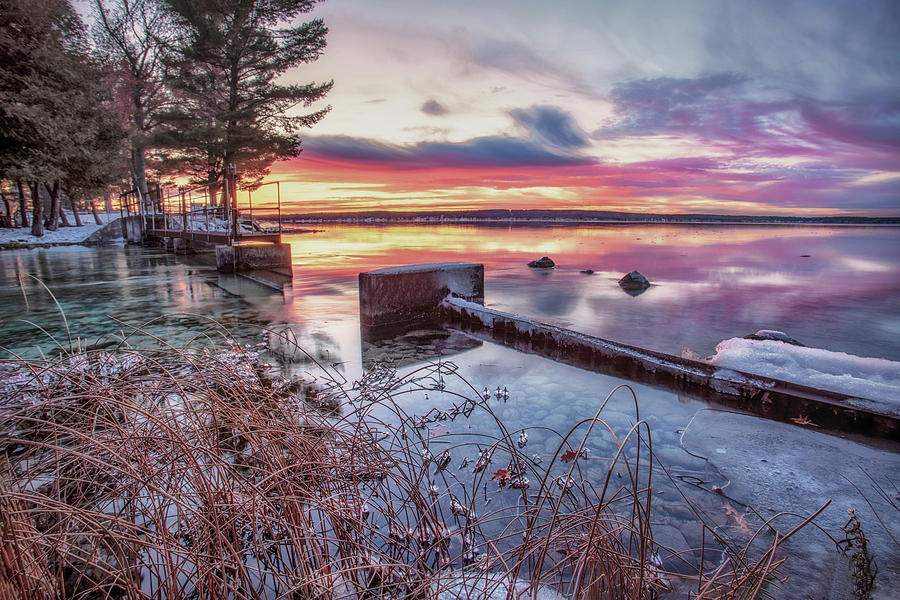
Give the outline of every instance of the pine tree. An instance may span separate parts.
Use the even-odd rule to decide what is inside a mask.
[[[156,140],[172,149],[172,160],[197,181],[215,185],[229,165],[234,164],[242,177],[242,185],[249,188],[259,184],[273,161],[299,155],[300,149],[299,128],[311,126],[325,116],[330,107],[299,115],[287,114],[299,105],[307,107],[326,96],[333,82],[286,85],[274,83],[277,78],[293,67],[316,60],[324,50],[327,28],[319,18],[292,27],[278,27],[312,10],[316,0],[163,0],[171,14],[178,40],[167,60],[174,74],[171,84],[182,108],[168,114],[169,130]]]

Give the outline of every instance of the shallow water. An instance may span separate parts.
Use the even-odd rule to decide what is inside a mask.
[[[83,345],[195,343],[219,332],[218,322],[232,329],[222,335],[248,344],[260,341],[260,327],[291,328],[303,348],[353,382],[366,362],[387,357],[412,368],[439,355],[455,362],[475,388],[508,386],[511,398],[494,409],[510,429],[543,426],[531,432],[527,452],[552,455],[558,434],[593,414],[604,397],[623,381],[461,337],[426,331],[374,345],[361,345],[358,317],[357,273],[400,264],[461,260],[485,263],[487,305],[611,339],[675,353],[685,346],[708,355],[719,340],[763,329],[781,329],[810,345],[900,361],[900,228],[713,226],[509,227],[411,226],[336,226],[317,233],[290,236],[294,266],[293,290],[283,296],[239,278],[219,275],[204,259],[175,257],[154,249],[73,247],[0,252],[0,346],[32,358],[74,337]],[[766,516],[788,508],[808,514],[837,491],[840,497],[824,516],[834,535],[851,505],[857,507],[880,561],[883,598],[898,584],[900,555],[866,505],[872,500],[894,532],[900,526],[896,504],[881,502],[869,476],[890,491],[900,466],[895,445],[883,452],[810,430],[749,417],[728,417],[728,445],[706,432],[723,432],[719,408],[700,399],[636,384],[641,416],[651,424],[656,455],[680,484],[677,489],[663,473],[655,474],[654,523],[667,545],[696,547],[700,530],[696,515],[679,500],[681,491],[725,529],[734,518],[712,486],[719,486],[737,501],[756,503]],[[825,597],[823,573],[844,569],[826,537],[809,534],[791,546],[794,597]],[[620,392],[602,414],[618,436],[636,421],[631,399]],[[633,298],[617,287],[616,280],[631,269],[641,270],[655,285]],[[587,479],[606,472],[602,456],[612,448],[609,436],[595,436],[590,443],[595,457],[584,464]],[[439,392],[404,396],[405,409],[420,415],[446,401]],[[524,263],[542,255],[550,255],[560,266],[549,272],[530,269]],[[448,423],[452,433],[478,430],[482,423]],[[28,275],[36,276],[52,290],[60,309],[44,289]],[[836,485],[844,476],[865,493],[865,499],[850,486]],[[760,448],[772,448],[771,431],[783,446],[773,454]],[[698,478],[702,487],[684,484],[679,475]],[[512,496],[496,493],[496,508]],[[817,448],[812,459],[804,454],[806,447]],[[780,457],[776,468],[766,461],[773,456]],[[465,451],[460,449],[453,458],[456,465]],[[822,465],[842,465],[822,472]]]

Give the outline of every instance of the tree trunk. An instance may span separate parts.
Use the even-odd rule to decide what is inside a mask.
[[[209,199],[210,207],[218,207],[217,198],[219,186],[218,181],[212,181],[208,183],[209,191]]]
[[[76,226],[78,227],[82,227],[83,223],[77,208],[75,200],[70,194],[69,196],[69,200]]]
[[[64,199],[70,198],[61,185],[57,196],[59,196],[57,201],[59,209],[59,216],[60,218],[59,223],[61,227],[70,227],[71,225],[68,219],[64,206]]]
[[[105,193],[104,202],[104,209],[107,214],[112,211],[112,196],[108,189]]]
[[[103,221],[100,217],[98,211],[96,207],[96,202],[93,200],[90,201],[90,206],[96,225],[104,225]],[[108,198],[108,192],[107,194],[107,200]]]
[[[43,211],[43,203],[40,197],[40,182],[33,182],[29,184],[33,207],[33,216],[31,228],[32,235],[39,237],[44,236]]]
[[[132,148],[132,175],[134,187],[138,189],[146,213],[152,211],[151,201],[146,178],[146,162],[144,148]]]
[[[24,189],[24,184],[20,178],[16,182],[19,195],[19,210],[21,218],[21,224],[24,228],[29,226],[29,220],[26,205],[26,197]]]
[[[15,224],[14,215],[11,201],[7,195],[1,192],[2,197],[6,213],[6,221],[5,225],[9,228],[14,228]]]
[[[60,187],[59,180],[55,180],[53,184],[52,188],[45,183],[44,186],[47,190],[50,196],[50,207],[49,214],[45,223],[46,230],[54,231],[58,230],[61,210],[59,194],[60,192]]]

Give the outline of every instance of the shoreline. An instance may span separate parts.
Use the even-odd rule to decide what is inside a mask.
[[[335,219],[315,218],[291,221],[292,224],[347,225],[375,225],[382,226],[405,225],[435,226],[448,225],[460,225],[522,227],[534,226],[551,227],[619,226],[623,227],[640,226],[731,226],[741,227],[756,226],[773,227],[900,228],[900,223],[856,223],[755,221],[621,220],[559,219],[531,219],[451,218],[436,219],[428,217],[391,218],[375,217],[371,218],[344,217]],[[43,238],[32,237],[29,228],[0,229],[0,251],[73,246],[113,246],[122,244],[122,237],[98,240],[90,238],[114,222],[117,216],[101,226],[92,223],[79,226],[62,227],[54,232],[46,232]],[[282,231],[282,235],[295,235],[321,233],[325,229],[286,226]]]
[[[292,221],[292,223],[311,224],[398,225],[412,224],[430,226],[469,224],[484,225],[527,226],[531,225],[550,226],[589,226],[593,225],[604,226],[688,225],[697,226],[778,226],[803,227],[865,227],[896,228],[900,227],[900,222],[881,223],[829,222],[821,221],[807,222],[759,221],[703,221],[673,220],[669,221],[647,220],[605,220],[531,219],[494,219],[452,218],[436,219],[424,217],[420,218],[342,218],[328,219],[314,218]]]

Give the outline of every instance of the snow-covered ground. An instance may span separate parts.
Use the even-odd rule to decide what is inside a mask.
[[[96,225],[93,215],[90,211],[83,211],[81,215],[83,226],[61,227],[56,231],[50,231],[45,229],[44,236],[38,237],[31,235],[31,229],[22,227],[13,229],[7,228],[0,228],[0,245],[50,245],[64,243],[79,243],[84,242],[94,233],[103,226]],[[100,219],[107,223],[119,218],[119,212],[115,211],[108,214],[100,212]],[[74,224],[74,217],[67,211],[68,221]]]
[[[826,389],[851,396],[894,405],[900,409],[900,363],[886,359],[863,357],[823,349],[798,346],[774,340],[755,340],[740,338],[732,338],[718,343],[715,354],[706,361],[720,367],[792,382],[819,389]]]

